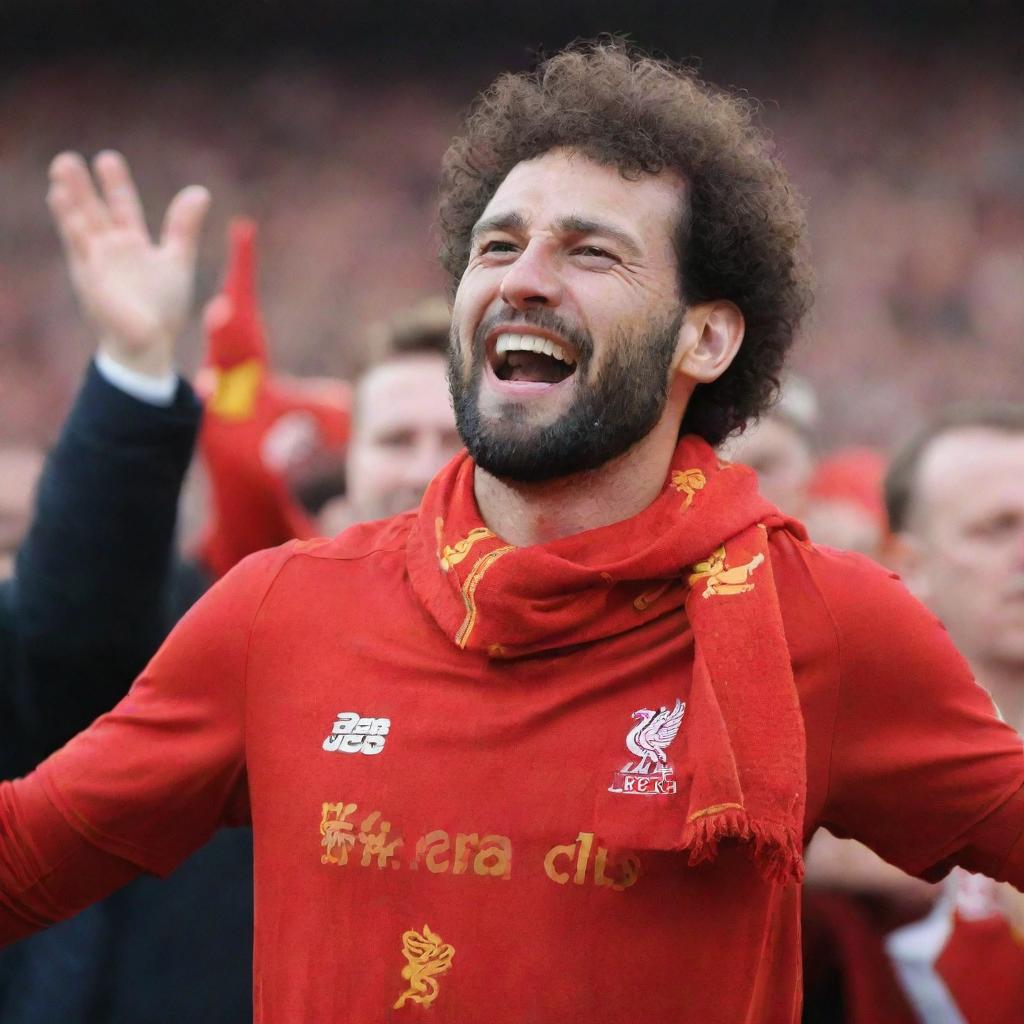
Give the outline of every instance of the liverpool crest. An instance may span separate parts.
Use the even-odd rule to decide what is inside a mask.
[[[662,706],[657,712],[646,708],[635,711],[631,717],[638,722],[627,734],[625,746],[636,759],[628,762],[615,774],[609,792],[642,795],[670,795],[676,793],[677,787],[672,767],[665,751],[675,738],[681,725],[686,705],[677,698],[672,709]]]

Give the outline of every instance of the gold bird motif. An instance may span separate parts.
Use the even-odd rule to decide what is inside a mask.
[[[425,924],[422,933],[410,929],[403,934],[403,955],[408,962],[401,972],[402,978],[409,982],[408,988],[400,996],[392,1008],[401,1009],[408,1000],[428,1007],[437,998],[439,987],[436,977],[450,970],[455,951],[451,945],[446,943]]]

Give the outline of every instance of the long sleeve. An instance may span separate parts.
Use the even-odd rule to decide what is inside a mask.
[[[22,780],[0,784],[0,945],[67,916],[98,900],[142,871],[164,876],[209,838],[218,826],[245,823],[249,815],[244,743],[244,698],[249,639],[265,596],[289,554],[288,548],[253,555],[215,586],[181,621],[121,702]]]
[[[827,598],[836,621],[840,667],[840,687],[831,754],[829,786],[823,824],[838,835],[859,839],[886,859],[911,873],[935,880],[956,864],[1024,888],[1024,745],[1019,735],[998,719],[990,697],[973,679],[968,667],[937,620],[907,592],[899,581],[875,569],[854,568]]]
[[[164,606],[180,490],[196,438],[202,409],[188,384],[180,380],[173,402],[165,408],[139,401],[108,383],[92,364],[41,479],[33,523],[18,556],[16,576],[8,595],[14,663],[2,685],[7,689],[13,710],[5,729],[16,735],[2,737],[5,754],[0,767],[6,777],[24,771],[117,702],[160,642],[166,620]]]

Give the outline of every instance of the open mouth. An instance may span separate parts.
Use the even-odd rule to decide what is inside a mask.
[[[514,333],[498,333],[490,355],[492,369],[499,380],[513,382],[557,384],[565,380],[575,372],[577,364],[576,355],[566,343],[537,335]]]

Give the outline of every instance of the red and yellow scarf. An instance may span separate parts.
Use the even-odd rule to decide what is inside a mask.
[[[806,791],[805,741],[802,720],[772,572],[768,537],[782,528],[805,540],[804,531],[758,495],[754,473],[743,467],[720,463],[707,443],[691,435],[679,442],[662,492],[650,506],[632,519],[544,544],[521,548],[508,544],[483,524],[473,495],[473,462],[462,454],[437,477],[425,496],[409,544],[410,577],[419,597],[456,646],[501,659],[584,644],[639,626],[638,615],[656,600],[661,614],[678,611],[682,628],[688,618],[694,637],[693,678],[687,708],[688,743],[694,765],[685,824],[671,845],[688,852],[691,865],[714,857],[723,838],[748,843],[765,876],[782,882],[802,877],[802,831]]]

